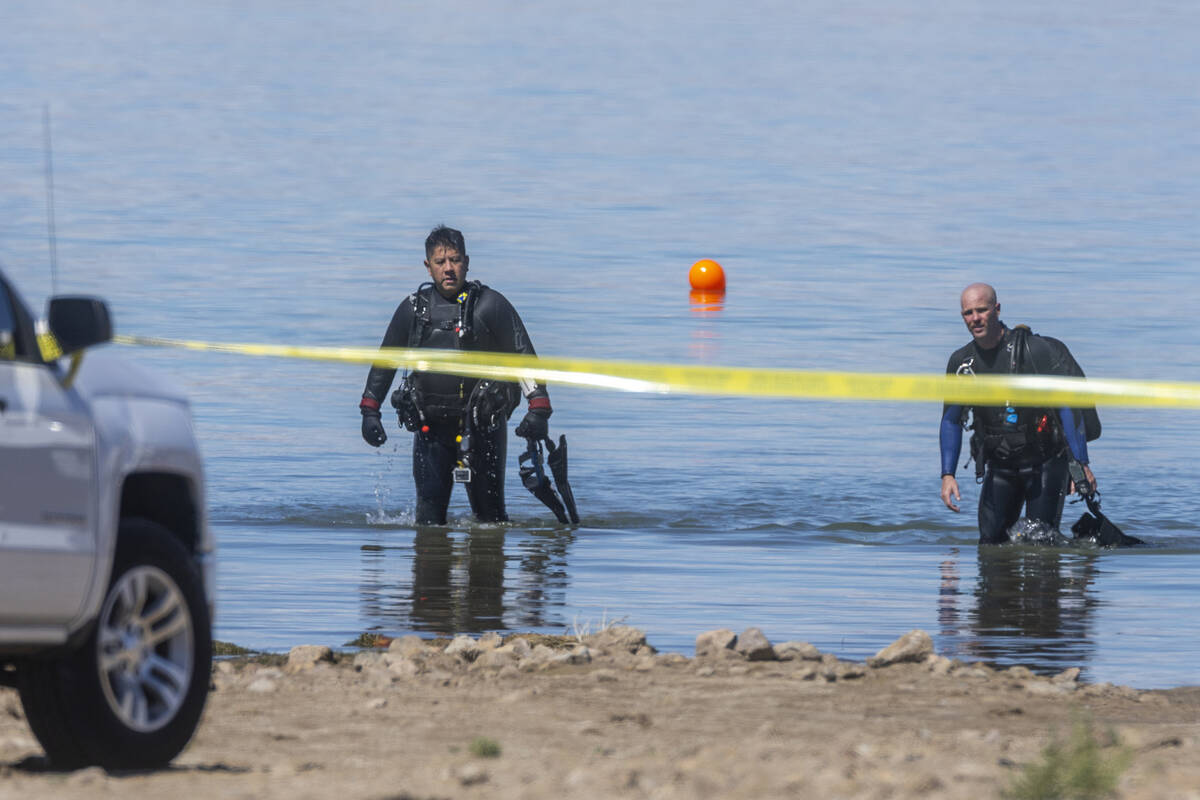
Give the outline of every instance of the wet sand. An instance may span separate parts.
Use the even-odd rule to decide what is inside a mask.
[[[187,797],[260,798],[681,798],[769,797],[961,798],[998,797],[1017,780],[1026,764],[1043,761],[1043,747],[1084,724],[1095,734],[1105,763],[1129,759],[1116,784],[1120,798],[1200,798],[1200,687],[1150,691],[1080,683],[1073,669],[1054,677],[950,661],[907,641],[897,663],[846,663],[798,642],[765,646],[749,633],[716,635],[703,646],[704,655],[657,654],[634,629],[618,627],[574,641],[567,639],[459,638],[447,647],[410,638],[362,653],[330,653],[327,648],[298,648],[289,659],[232,659],[217,664],[205,716],[194,740],[170,768],[146,773],[108,774],[98,767],[64,774],[50,769],[25,723],[14,690],[0,689],[0,798]]]

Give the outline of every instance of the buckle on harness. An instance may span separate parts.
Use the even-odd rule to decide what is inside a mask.
[[[457,467],[453,469],[453,482],[466,484],[471,482],[472,474],[470,467],[463,466],[465,467]]]

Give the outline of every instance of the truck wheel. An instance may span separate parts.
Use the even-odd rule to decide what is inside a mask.
[[[199,569],[177,538],[161,525],[142,519],[122,520],[111,580],[93,631],[81,648],[57,660],[30,664],[21,672],[20,693],[28,722],[54,767],[70,769],[93,764],[112,769],[141,769],[165,765],[181,751],[195,731],[208,693],[212,656],[210,616]]]

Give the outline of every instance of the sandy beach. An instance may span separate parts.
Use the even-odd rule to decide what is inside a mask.
[[[1039,677],[1020,667],[998,671],[933,655],[927,635],[914,631],[867,663],[845,662],[800,642],[770,644],[756,631],[716,631],[699,637],[696,656],[657,653],[638,630],[619,626],[582,637],[460,637],[447,644],[409,637],[361,652],[332,652],[324,646],[296,647],[287,657],[223,659],[214,669],[212,692],[197,736],[170,768],[146,773],[109,774],[97,767],[64,774],[50,769],[23,718],[15,690],[0,689],[0,798],[188,797],[257,798],[672,798],[740,797],[971,798],[1003,796],[1021,780],[1027,766],[1046,763],[1045,747],[1088,731],[1096,764],[1117,767],[1116,796],[1127,798],[1200,798],[1200,686],[1158,691],[1079,683],[1077,670]]]

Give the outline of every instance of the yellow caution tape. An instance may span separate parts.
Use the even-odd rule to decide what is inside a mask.
[[[331,362],[367,364],[420,371],[509,380],[525,378],[549,384],[565,384],[634,392],[818,399],[941,402],[966,405],[1075,406],[1095,405],[1167,408],[1200,408],[1200,384],[1196,383],[1019,375],[958,376],[954,375],[916,375],[747,368],[573,359],[466,351],[423,349],[302,347],[255,344],[219,343],[117,335],[113,341],[124,344]]]

